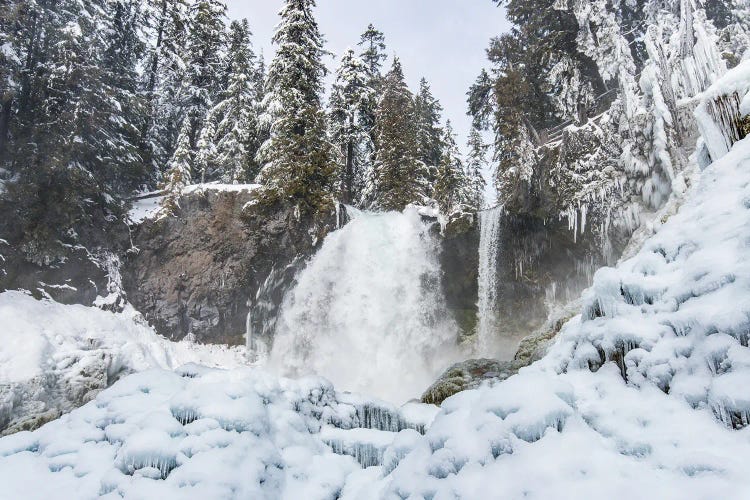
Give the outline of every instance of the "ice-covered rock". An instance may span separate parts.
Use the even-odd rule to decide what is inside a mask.
[[[64,305],[48,300],[39,301],[21,292],[0,293],[0,383],[0,435],[25,430],[34,429],[87,402],[120,378],[130,373],[156,367],[171,368],[192,362],[216,366],[239,367],[245,364],[244,349],[218,346],[201,346],[187,342],[173,343],[156,335],[135,311],[128,309],[119,314],[79,305]]]

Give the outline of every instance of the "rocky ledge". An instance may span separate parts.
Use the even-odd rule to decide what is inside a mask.
[[[226,190],[207,187],[183,194],[173,214],[144,221],[134,229],[133,240],[134,249],[123,265],[123,285],[129,301],[139,310],[161,335],[173,340],[179,340],[189,335],[200,343],[244,344],[248,313],[259,299],[255,291],[263,288],[266,296],[272,296],[271,303],[277,302],[296,274],[296,269],[338,223],[335,211],[314,218],[301,216],[292,204],[278,203],[270,207],[255,202],[256,190],[250,188]],[[273,272],[275,276],[272,287],[263,287]]]

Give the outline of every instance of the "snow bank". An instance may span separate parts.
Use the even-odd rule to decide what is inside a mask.
[[[163,196],[154,195],[150,197],[141,198],[134,201],[128,216],[129,221],[133,224],[140,224],[146,220],[157,218],[162,209]]]
[[[375,422],[377,415],[353,410],[353,405],[366,406],[366,400],[350,394],[336,394],[329,382],[315,377],[296,380],[278,379],[256,369],[218,370],[191,365],[175,371],[151,370],[125,377],[90,403],[32,433],[22,432],[0,440],[0,484],[8,498],[94,498],[101,495],[113,498],[334,498],[344,488],[348,476],[360,469],[360,464],[380,466],[386,448],[395,441],[402,443],[405,438],[395,432],[365,427],[366,421]],[[425,416],[430,410],[411,408],[410,412]],[[421,436],[414,429],[406,429],[405,436]],[[404,420],[395,408],[394,420]]]
[[[209,366],[240,367],[245,364],[245,349],[198,345],[186,342],[174,343],[158,336],[132,308],[118,314],[78,305],[67,306],[48,300],[38,301],[20,292],[0,292],[0,378],[0,430],[19,424],[24,420],[51,411],[58,413],[67,411],[89,400],[119,377],[125,374],[157,367],[174,368],[187,363],[197,363]]]
[[[212,183],[195,184],[186,187],[182,190],[182,194],[190,194],[197,193],[201,194],[209,191],[228,192],[240,193],[241,192],[250,192],[260,188],[262,186],[258,184],[224,184],[216,182]]]
[[[499,385],[460,393],[447,400],[424,437],[416,436],[402,444],[396,441],[384,451],[385,463],[379,472],[356,473],[349,478],[344,498],[599,498],[604,490],[614,498],[694,499],[750,497],[750,483],[745,462],[750,453],[750,396],[750,348],[750,139],[745,139],[706,170],[686,203],[637,254],[614,269],[602,269],[584,298],[583,314],[568,323],[545,358]]]

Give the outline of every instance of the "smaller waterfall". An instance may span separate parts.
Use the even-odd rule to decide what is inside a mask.
[[[478,289],[478,295],[477,352],[481,354],[490,354],[496,336],[498,296],[497,292],[498,284],[498,269],[500,248],[500,230],[503,211],[503,207],[499,206],[479,213],[480,233],[479,256]]]

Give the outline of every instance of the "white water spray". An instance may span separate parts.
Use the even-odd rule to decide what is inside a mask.
[[[313,373],[326,377],[339,389],[369,393],[397,403],[419,396],[457,356],[456,348],[458,329],[446,308],[440,288],[440,271],[434,239],[414,209],[402,213],[360,213],[342,229],[329,235],[306,269],[299,274],[297,286],[286,296],[279,318],[269,364],[285,375],[297,376]]]
[[[490,351],[495,343],[497,324],[497,306],[498,302],[497,287],[501,220],[503,212],[503,207],[497,207],[486,211],[480,212],[479,217],[480,228],[478,292],[477,352],[484,355],[491,354]]]

